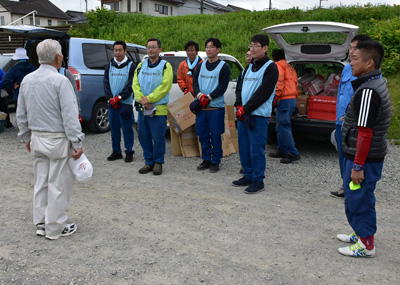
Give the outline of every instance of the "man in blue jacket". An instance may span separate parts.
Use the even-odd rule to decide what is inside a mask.
[[[126,152],[125,162],[132,162],[134,152],[133,148],[134,142],[134,138],[133,125],[134,121],[133,106],[133,97],[132,82],[136,65],[126,56],[127,52],[127,47],[125,41],[117,41],[113,43],[114,57],[108,65],[106,66],[104,76],[104,87],[105,95],[109,103],[109,107],[108,109],[111,131],[112,146],[113,152],[106,160],[112,161],[123,158],[121,151],[121,127],[124,138],[125,154]]]
[[[3,84],[7,91],[12,91],[14,95],[13,94],[13,98],[17,103],[19,93],[20,85],[24,77],[28,74],[36,70],[37,69],[33,64],[28,61],[29,57],[27,55],[25,48],[17,48],[12,58],[14,60],[18,61],[18,63],[12,67],[5,75],[3,78]]]

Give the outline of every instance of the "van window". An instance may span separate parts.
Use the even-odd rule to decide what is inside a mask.
[[[182,61],[186,60],[186,57],[170,56],[165,56],[161,58],[167,61],[171,64],[173,71],[173,83],[177,83],[177,73],[179,65]]]
[[[223,60],[229,65],[231,72],[231,76],[230,81],[237,82],[239,76],[242,71],[242,69],[239,64],[233,61],[224,58]]]
[[[82,45],[84,62],[86,66],[87,67],[91,69],[104,69],[107,63],[109,62],[106,51],[106,46],[103,44],[96,44],[84,43]]]

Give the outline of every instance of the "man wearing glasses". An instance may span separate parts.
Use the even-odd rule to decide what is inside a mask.
[[[167,122],[166,123],[168,110],[167,105],[169,101],[169,92],[172,88],[173,76],[173,70],[171,64],[160,58],[159,54],[162,50],[160,40],[156,38],[150,38],[147,43],[148,58],[141,63],[136,68],[132,86],[134,93],[135,100],[139,103],[138,118],[138,138],[143,150],[143,155],[145,160],[145,164],[138,172],[144,174],[153,171],[153,175],[162,175],[162,164],[164,164],[165,148],[165,137]]]
[[[251,55],[253,59],[249,66],[247,66],[236,90],[236,100],[235,104],[238,129],[239,149],[240,160],[243,168],[243,177],[233,182],[233,186],[248,186],[244,191],[248,194],[254,194],[263,191],[266,165],[265,150],[267,139],[269,119],[272,111],[272,105],[275,95],[275,89],[279,74],[276,64],[272,62],[267,55],[269,40],[268,36],[264,34],[260,34],[252,37],[250,47]]]
[[[219,39],[215,38],[210,38],[205,41],[207,60],[203,61],[196,69],[193,78],[193,88],[196,99],[200,101],[201,111],[196,117],[195,127],[201,146],[203,162],[196,169],[200,171],[210,168],[210,173],[215,173],[219,171],[219,165],[223,155],[221,135],[224,133],[224,125],[225,105],[224,94],[227,89],[229,83],[231,71],[229,65],[218,58],[221,48],[221,43]]]

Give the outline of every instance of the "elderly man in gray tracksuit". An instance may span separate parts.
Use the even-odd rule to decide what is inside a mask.
[[[79,121],[79,116],[77,100],[72,85],[66,77],[58,73],[63,60],[63,56],[60,45],[57,41],[48,39],[41,42],[37,47],[40,68],[25,77],[21,84],[18,101],[17,120],[19,131],[19,137],[25,142],[27,150],[34,156],[34,180],[35,178],[33,209],[33,220],[36,227],[36,234],[45,236],[49,239],[55,239],[73,234],[77,228],[76,224],[67,224],[67,218],[66,211],[73,185],[74,179],[71,168],[68,163],[69,158],[79,159],[83,152],[81,143],[84,138]]]

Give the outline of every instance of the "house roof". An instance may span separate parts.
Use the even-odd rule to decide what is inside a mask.
[[[36,16],[44,17],[55,18],[66,20],[68,19],[68,16],[54,4],[47,0],[24,0],[14,1],[4,0],[0,0],[0,4],[12,14],[25,15],[35,10],[37,11]]]
[[[241,11],[245,10],[246,11],[250,11],[250,10],[236,6],[229,4],[226,6],[229,7],[236,11]]]
[[[223,5],[217,2],[210,0],[204,0],[203,3],[206,4],[210,5],[214,9],[226,12],[234,12],[235,10],[230,7],[226,6]],[[196,0],[199,2],[200,2],[200,0]]]

